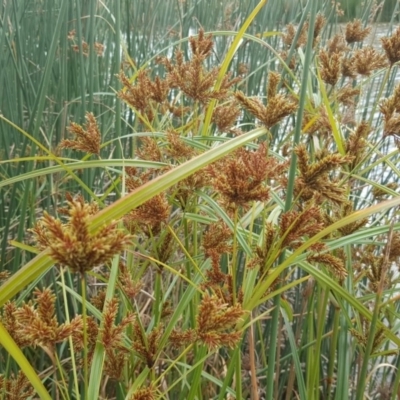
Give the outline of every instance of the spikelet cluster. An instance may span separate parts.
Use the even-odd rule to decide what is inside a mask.
[[[268,179],[274,177],[279,168],[275,159],[269,158],[267,154],[267,148],[265,144],[261,144],[256,151],[241,149],[226,158],[211,165],[207,169],[207,173],[211,179],[211,183],[215,190],[220,194],[222,203],[228,209],[234,209],[240,207],[246,208],[252,201],[267,201],[269,198],[269,188],[267,184]]]
[[[286,117],[294,113],[297,109],[297,101],[291,96],[281,94],[277,92],[278,85],[280,80],[280,74],[270,71],[267,90],[268,96],[266,107],[259,99],[257,99],[246,97],[243,92],[239,91],[235,93],[235,97],[242,106],[246,110],[254,116],[269,129],[280,122]]]
[[[353,161],[354,157],[350,155],[343,156],[337,153],[325,155],[321,153],[321,158],[315,162],[311,162],[307,151],[305,145],[299,145],[295,150],[298,157],[299,170],[300,174],[297,178],[295,184],[295,193],[305,200],[318,199],[325,199],[336,204],[346,203],[345,188],[340,187],[339,183],[335,177],[329,175],[336,169],[346,165]]]
[[[63,140],[60,144],[60,148],[68,148],[85,152],[98,155],[100,154],[101,136],[98,125],[94,116],[92,113],[86,113],[86,124],[82,126],[73,122],[67,130],[74,135],[75,139],[71,140],[69,139]]]
[[[109,263],[113,256],[123,251],[131,242],[131,236],[117,227],[118,223],[116,221],[102,227],[96,232],[90,232],[90,217],[93,212],[94,206],[86,203],[80,198],[74,199],[69,197],[68,204],[68,214],[67,221],[64,223],[45,212],[43,216],[32,230],[40,250],[46,250],[52,259],[57,263],[68,268],[73,272],[82,274],[96,267]]]

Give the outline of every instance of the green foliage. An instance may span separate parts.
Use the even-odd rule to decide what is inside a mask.
[[[400,60],[400,31],[388,30],[387,38],[370,48],[371,31],[364,22],[381,18],[372,1],[367,1],[360,19],[338,26],[342,10],[329,1],[290,2],[244,1],[219,2],[196,0],[168,1],[85,1],[47,0],[2,2],[0,33],[1,60],[0,171],[0,398],[127,399],[260,399],[329,399],[396,398],[400,382],[398,282],[400,233],[398,184],[399,180],[400,89],[396,82],[397,64]]]

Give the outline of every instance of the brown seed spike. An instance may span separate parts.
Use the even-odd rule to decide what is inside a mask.
[[[361,20],[357,19],[352,22],[347,23],[345,31],[345,38],[347,42],[349,44],[362,41],[367,37],[371,30],[371,26],[363,29]]]
[[[319,53],[320,64],[321,68],[321,77],[324,82],[333,86],[335,86],[340,76],[341,70],[340,65],[341,67],[341,62],[344,54],[338,53],[329,53],[325,50],[321,49]]]
[[[72,123],[68,129],[68,131],[75,135],[75,140],[63,140],[60,145],[61,148],[69,148],[82,151],[89,153],[98,155],[100,154],[101,134],[94,116],[92,113],[86,113],[86,123],[83,128],[80,124]]]
[[[382,38],[381,41],[387,57],[389,61],[391,66],[395,64],[396,62],[400,61],[400,27],[396,29],[396,30],[391,37],[387,38]]]
[[[116,227],[116,222],[111,223],[102,227],[97,233],[89,233],[89,221],[91,206],[78,200],[72,200],[69,204],[69,210],[68,223],[62,224],[60,220],[54,218],[46,213],[31,231],[33,232],[41,250],[47,250],[54,261],[64,266],[69,267],[72,272],[83,274],[95,267],[109,262],[114,256],[122,251],[130,244],[131,236]]]
[[[383,68],[387,66],[387,61],[385,55],[378,53],[373,47],[369,46],[355,51],[354,56],[354,66],[357,73],[361,75],[368,76],[374,71],[378,69]]]
[[[269,129],[278,123],[283,119],[296,111],[297,107],[297,102],[291,97],[276,93],[277,81],[279,83],[280,75],[274,72],[270,74],[268,88],[268,102],[266,106],[258,99],[247,98],[243,93],[239,91],[234,94],[236,98],[243,107],[258,119]]]

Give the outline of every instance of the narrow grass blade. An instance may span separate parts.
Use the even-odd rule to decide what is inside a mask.
[[[51,397],[43,385],[41,380],[29,362],[24,355],[19,347],[10,335],[1,322],[0,323],[0,343],[5,349],[14,359],[17,362],[21,369],[37,392],[41,399],[46,400],[51,400]]]

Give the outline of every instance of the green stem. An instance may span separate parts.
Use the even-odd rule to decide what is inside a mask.
[[[327,390],[326,394],[327,396],[327,400],[331,400],[332,396],[331,390],[334,377],[334,371],[336,356],[337,344],[339,332],[340,310],[339,308],[335,308],[334,314],[333,329],[331,342],[330,349],[330,353],[328,369],[327,376]]]
[[[79,385],[77,373],[76,362],[73,341],[72,336],[69,337],[70,352],[72,367],[72,371],[74,378],[74,385],[76,393],[76,398],[80,398],[79,391]],[[70,319],[68,305],[65,280],[64,274],[65,272],[64,268],[61,268],[60,274],[62,285],[63,298],[64,298],[65,311],[66,319],[67,323],[70,323]]]
[[[314,361],[312,367],[313,375],[312,373],[314,391],[313,391],[315,399],[319,399],[320,370],[320,367],[322,339],[324,332],[324,328],[326,323],[325,314],[327,307],[329,295],[329,290],[323,290],[323,293],[318,295],[318,301],[322,296],[322,299],[318,313],[317,330],[316,342],[314,354]]]
[[[236,400],[242,400],[242,369],[241,358],[241,354],[240,350],[236,352],[236,353],[235,352],[235,357],[233,362],[235,363],[235,370],[236,380],[235,384]],[[239,348],[240,349],[240,342],[238,345]]]
[[[84,379],[84,388],[83,399],[86,400],[88,391],[88,347],[87,349],[88,343],[87,321],[86,298],[87,295],[86,290],[86,275],[82,273],[81,278],[82,304],[82,310],[83,332],[83,351],[84,369],[83,373]]]
[[[273,400],[274,392],[274,381],[278,333],[280,312],[280,296],[274,297],[274,309],[272,315],[269,350],[268,355],[268,370],[267,377],[266,400]],[[312,40],[308,40],[304,61],[302,81],[299,99],[299,106],[297,116],[293,142],[293,148],[300,142],[302,120],[306,101],[308,77],[312,56]],[[296,153],[292,152],[287,189],[285,207],[285,212],[291,209],[297,165],[297,158]],[[314,34],[315,19],[317,10],[318,0],[310,0],[307,5],[304,11],[306,14],[311,5],[311,7],[308,37],[312,38]],[[279,262],[285,260],[285,252],[282,252]]]
[[[238,210],[236,207],[234,215],[234,229],[233,244],[232,257],[230,269],[231,269],[232,283],[232,292],[233,304],[237,303],[236,302],[236,286],[237,276],[236,261],[238,249],[237,242],[237,232],[238,226],[237,228],[238,220]]]

